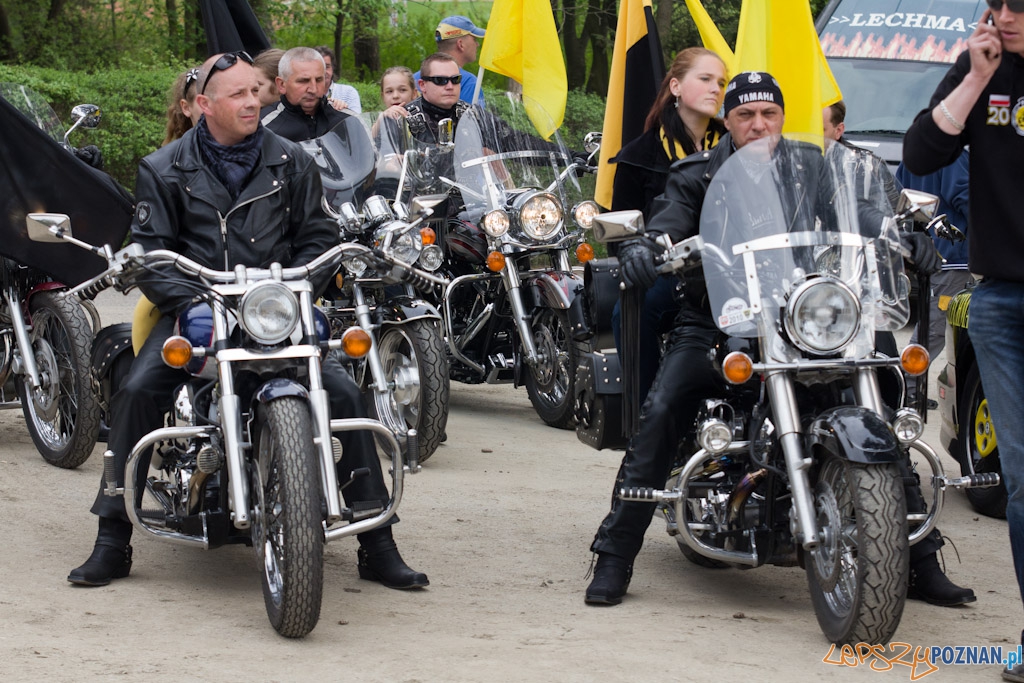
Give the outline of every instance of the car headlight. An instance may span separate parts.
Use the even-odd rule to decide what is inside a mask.
[[[556,233],[561,227],[563,218],[562,209],[558,200],[553,194],[539,192],[528,196],[519,204],[519,221],[524,232],[534,240],[546,240]]]
[[[424,247],[419,257],[419,266],[425,270],[433,272],[437,270],[441,265],[443,261],[443,250],[437,244],[432,244]]]
[[[243,295],[240,306],[240,323],[249,336],[259,343],[267,345],[274,345],[288,338],[298,322],[299,316],[299,308],[296,296],[285,286],[275,281],[267,281],[256,284]]]
[[[843,282],[826,277],[808,279],[796,288],[787,304],[784,325],[790,340],[800,349],[813,355],[826,355],[834,353],[846,346],[856,335],[859,329],[861,314],[860,302],[851,289]]]
[[[508,215],[503,209],[495,209],[484,215],[482,222],[482,226],[485,232],[492,237],[499,237],[508,231],[510,222]]]
[[[593,200],[586,200],[574,206],[573,213],[574,222],[581,228],[586,229],[591,229],[593,224],[593,219],[601,212],[599,207]]]

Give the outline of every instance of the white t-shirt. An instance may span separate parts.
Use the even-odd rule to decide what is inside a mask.
[[[361,104],[359,95],[355,88],[349,85],[338,83],[332,83],[328,95],[329,99],[336,99],[345,102],[348,106],[346,111],[356,114],[361,114]]]

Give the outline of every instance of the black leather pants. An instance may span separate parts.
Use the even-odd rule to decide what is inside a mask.
[[[164,316],[157,323],[133,364],[131,370],[119,392],[112,398],[109,448],[115,453],[116,470],[119,474],[118,485],[123,486],[126,462],[132,448],[146,434],[162,426],[163,415],[171,408],[173,390],[190,378],[186,372],[168,367],[161,360],[162,343],[173,332],[174,320]],[[356,502],[385,504],[389,497],[372,434],[365,431],[336,432],[343,445],[343,455],[337,467],[339,483],[344,483],[355,468],[369,468],[370,474],[357,479],[343,491],[346,503],[350,506]],[[330,397],[332,418],[365,417],[366,411],[358,388],[338,362],[329,357],[323,364],[322,378]],[[100,490],[90,511],[102,517],[127,520],[124,496],[106,496],[103,492],[106,483],[101,481]],[[148,470],[149,455],[145,455],[138,468],[139,476],[136,486],[137,501],[140,501]]]

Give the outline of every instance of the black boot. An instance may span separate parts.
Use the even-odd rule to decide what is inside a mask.
[[[418,589],[429,585],[428,577],[423,573],[412,570],[403,560],[392,537],[391,527],[389,526],[359,535],[360,547],[358,551],[358,572],[361,579],[381,582],[385,587],[402,590]]]
[[[942,606],[956,606],[973,602],[977,599],[972,589],[959,587],[951,582],[940,568],[936,554],[932,553],[911,564],[908,584],[907,597],[913,599],[922,600],[931,604]]]
[[[129,544],[132,532],[131,523],[118,519],[100,517],[97,539],[92,553],[85,563],[71,571],[66,579],[73,584],[92,587],[108,585],[112,579],[128,577],[132,563],[132,548]]]
[[[618,605],[626,593],[632,574],[632,563],[624,558],[608,553],[598,553],[598,557],[593,574],[593,579],[586,590],[585,599],[586,604],[601,605]]]

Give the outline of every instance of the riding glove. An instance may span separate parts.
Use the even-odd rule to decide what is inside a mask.
[[[902,246],[907,253],[906,258],[919,272],[930,275],[940,271],[943,261],[931,238],[924,232],[900,233]]]
[[[620,248],[618,257],[620,266],[620,279],[625,288],[638,287],[644,289],[650,288],[657,281],[658,274],[655,268],[653,252],[645,246],[637,242],[628,242]]]

